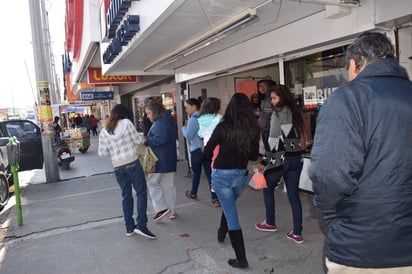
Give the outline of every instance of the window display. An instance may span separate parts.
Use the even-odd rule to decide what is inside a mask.
[[[285,78],[287,84],[295,95],[297,102],[301,107],[303,111],[304,121],[307,132],[306,140],[309,145],[308,149],[310,149],[310,144],[312,144],[315,131],[316,119],[317,113],[319,108],[331,93],[347,81],[347,71],[345,65],[345,58],[346,46],[344,46],[309,55],[285,63],[285,69],[286,73]]]

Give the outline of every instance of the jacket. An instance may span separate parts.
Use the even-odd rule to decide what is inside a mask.
[[[301,156],[301,151],[298,132],[293,126],[293,122],[292,113],[289,107],[285,105],[281,107],[275,107],[271,116],[270,123],[270,127],[268,139],[265,143],[265,152],[262,158],[261,164],[265,166],[264,172],[275,170],[279,170],[283,168],[285,157],[290,156]]]
[[[138,159],[137,150],[137,145],[142,145],[144,142],[144,137],[137,132],[132,122],[128,119],[122,119],[118,121],[117,126],[114,131],[114,134],[109,134],[105,128],[100,132],[99,139],[98,156],[106,156],[110,155],[114,167],[121,166],[132,162]]]
[[[313,182],[315,205],[323,210],[328,229],[325,252],[328,259],[339,264],[361,268],[378,268],[412,266],[412,85],[404,69],[391,58],[385,58],[369,65],[360,72],[357,77],[334,92],[320,109],[313,148],[311,153],[312,163],[309,169],[309,175]]]
[[[223,116],[221,114],[217,113],[218,114],[204,114],[202,115],[198,118],[199,128],[198,134],[201,139],[202,137],[204,146],[206,145],[210,138],[215,128],[221,121]]]
[[[260,100],[260,115],[258,119],[258,123],[260,128],[262,132],[268,131],[270,127],[270,121],[273,109],[272,107],[271,100],[271,95],[270,88],[277,83],[271,80],[261,80],[257,82],[258,88],[259,91],[259,84],[262,82],[266,83],[267,89],[266,93],[263,94],[258,91],[258,93]]]
[[[158,120],[154,121],[148,133],[146,145],[151,147],[158,159],[155,173],[162,173],[175,172],[177,163],[176,137],[176,126],[174,120],[169,112],[165,112]]]
[[[238,147],[235,147],[232,142],[230,142],[226,136],[228,131],[225,127],[223,123],[219,123],[216,127],[211,136],[209,141],[205,147],[204,152],[205,158],[213,160],[212,167],[215,169],[247,169],[248,161],[254,161],[258,159],[259,153],[259,140],[257,137],[251,144],[251,148],[248,157],[242,158],[237,155]]]
[[[190,152],[192,152],[198,149],[202,149],[203,147],[203,141],[198,135],[199,127],[198,116],[199,118],[198,112],[196,112],[189,118],[187,126],[183,126],[182,129],[183,136],[186,138],[189,143],[189,148]]]

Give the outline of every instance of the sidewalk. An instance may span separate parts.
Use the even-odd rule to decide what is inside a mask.
[[[279,189],[276,193],[277,223],[279,230],[273,233],[257,231],[253,225],[264,220],[264,210],[261,192],[247,188],[238,201],[238,209],[245,240],[246,251],[250,267],[246,270],[234,269],[227,264],[227,259],[235,257],[228,237],[222,245],[217,242],[216,233],[222,209],[211,206],[206,179],[202,177],[199,193],[200,201],[194,202],[187,199],[184,194],[191,184],[187,176],[187,162],[179,162],[175,179],[178,217],[173,221],[166,218],[158,223],[152,221],[154,214],[149,198],[148,203],[148,227],[158,237],[153,241],[137,235],[126,237],[121,208],[121,194],[114,177],[109,159],[97,157],[97,139],[92,139],[92,146],[86,154],[75,153],[76,159],[72,164],[72,169],[61,173],[62,182],[41,184],[41,174],[36,174],[22,192],[23,226],[18,226],[14,208],[10,209],[8,221],[2,227],[7,230],[0,258],[0,273],[148,273],[300,273],[315,274],[322,273],[322,253],[324,237],[318,222],[318,211],[311,206],[311,194],[301,193],[303,208],[304,243],[300,245],[286,238],[285,234],[291,230],[291,213],[286,194]]]

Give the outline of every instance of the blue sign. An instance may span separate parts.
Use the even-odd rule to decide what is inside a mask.
[[[80,92],[80,97],[82,101],[101,100],[110,100],[114,99],[114,92],[110,91],[112,92]]]

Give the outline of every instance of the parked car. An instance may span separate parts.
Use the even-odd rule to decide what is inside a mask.
[[[9,138],[15,136],[20,142],[20,152],[19,171],[24,171],[43,168],[43,162],[44,162],[40,127],[28,120],[9,120],[0,122],[0,209],[4,207],[9,198],[9,187],[14,184],[7,155],[7,145]]]

